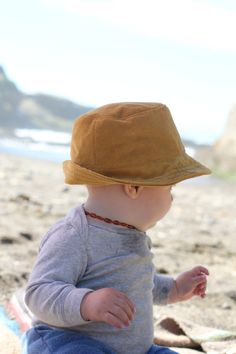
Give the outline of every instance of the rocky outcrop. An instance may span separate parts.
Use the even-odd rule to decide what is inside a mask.
[[[236,171],[236,104],[230,112],[229,116],[224,133],[222,135],[216,142],[213,147],[214,162],[217,167],[222,170],[229,171]]]
[[[234,105],[231,110],[223,133],[221,136],[210,148],[202,149],[197,153],[196,157],[202,162],[206,164],[216,172],[220,174],[232,174],[230,173],[236,174],[236,105]]]

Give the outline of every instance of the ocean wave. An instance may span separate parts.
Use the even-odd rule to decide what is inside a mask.
[[[64,132],[58,132],[50,130],[26,129],[16,129],[15,131],[16,139],[10,138],[2,138],[0,141],[0,150],[3,151],[13,153],[18,155],[27,156],[48,160],[56,162],[60,162],[70,158],[69,152],[70,148],[69,146],[71,138],[71,134]],[[186,145],[186,151],[189,156],[194,157],[195,153],[195,149]]]
[[[22,141],[15,139],[3,138],[0,142],[0,150],[2,151],[24,156],[33,157],[37,158],[56,162],[60,162],[64,160],[69,159],[69,145],[66,146],[53,144],[53,145],[43,142],[37,142],[39,143]]]
[[[70,144],[71,136],[71,134],[66,132],[61,132],[49,130],[29,129],[16,129],[15,128],[14,133],[18,138],[25,139],[27,138],[39,143],[58,144],[62,144],[67,145],[65,144]]]

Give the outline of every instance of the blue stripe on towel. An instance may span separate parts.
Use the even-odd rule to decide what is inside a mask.
[[[7,314],[5,310],[1,305],[0,307],[0,323],[4,325],[10,329],[12,331],[18,336],[20,337],[21,335],[20,329],[18,324],[15,320],[11,319],[7,316]]]

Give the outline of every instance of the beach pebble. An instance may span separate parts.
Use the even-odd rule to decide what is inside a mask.
[[[33,237],[32,234],[25,232],[19,232],[19,235],[24,238],[30,241],[34,238]]]
[[[0,243],[3,244],[13,244],[15,241],[15,239],[9,236],[2,236],[0,239]]]
[[[223,308],[221,309],[230,310],[232,308],[228,303],[223,303],[221,307]]]

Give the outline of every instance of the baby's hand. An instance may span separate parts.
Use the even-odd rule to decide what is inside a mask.
[[[195,266],[192,270],[184,272],[177,277],[175,281],[175,286],[170,295],[170,302],[182,301],[187,300],[196,295],[204,298],[206,294],[205,294],[207,282],[207,275],[209,275],[209,271],[205,267],[201,266]]]
[[[98,321],[105,322],[119,329],[129,325],[134,318],[135,306],[124,293],[112,288],[103,288],[86,294],[82,301],[80,310],[82,316],[85,320]]]

